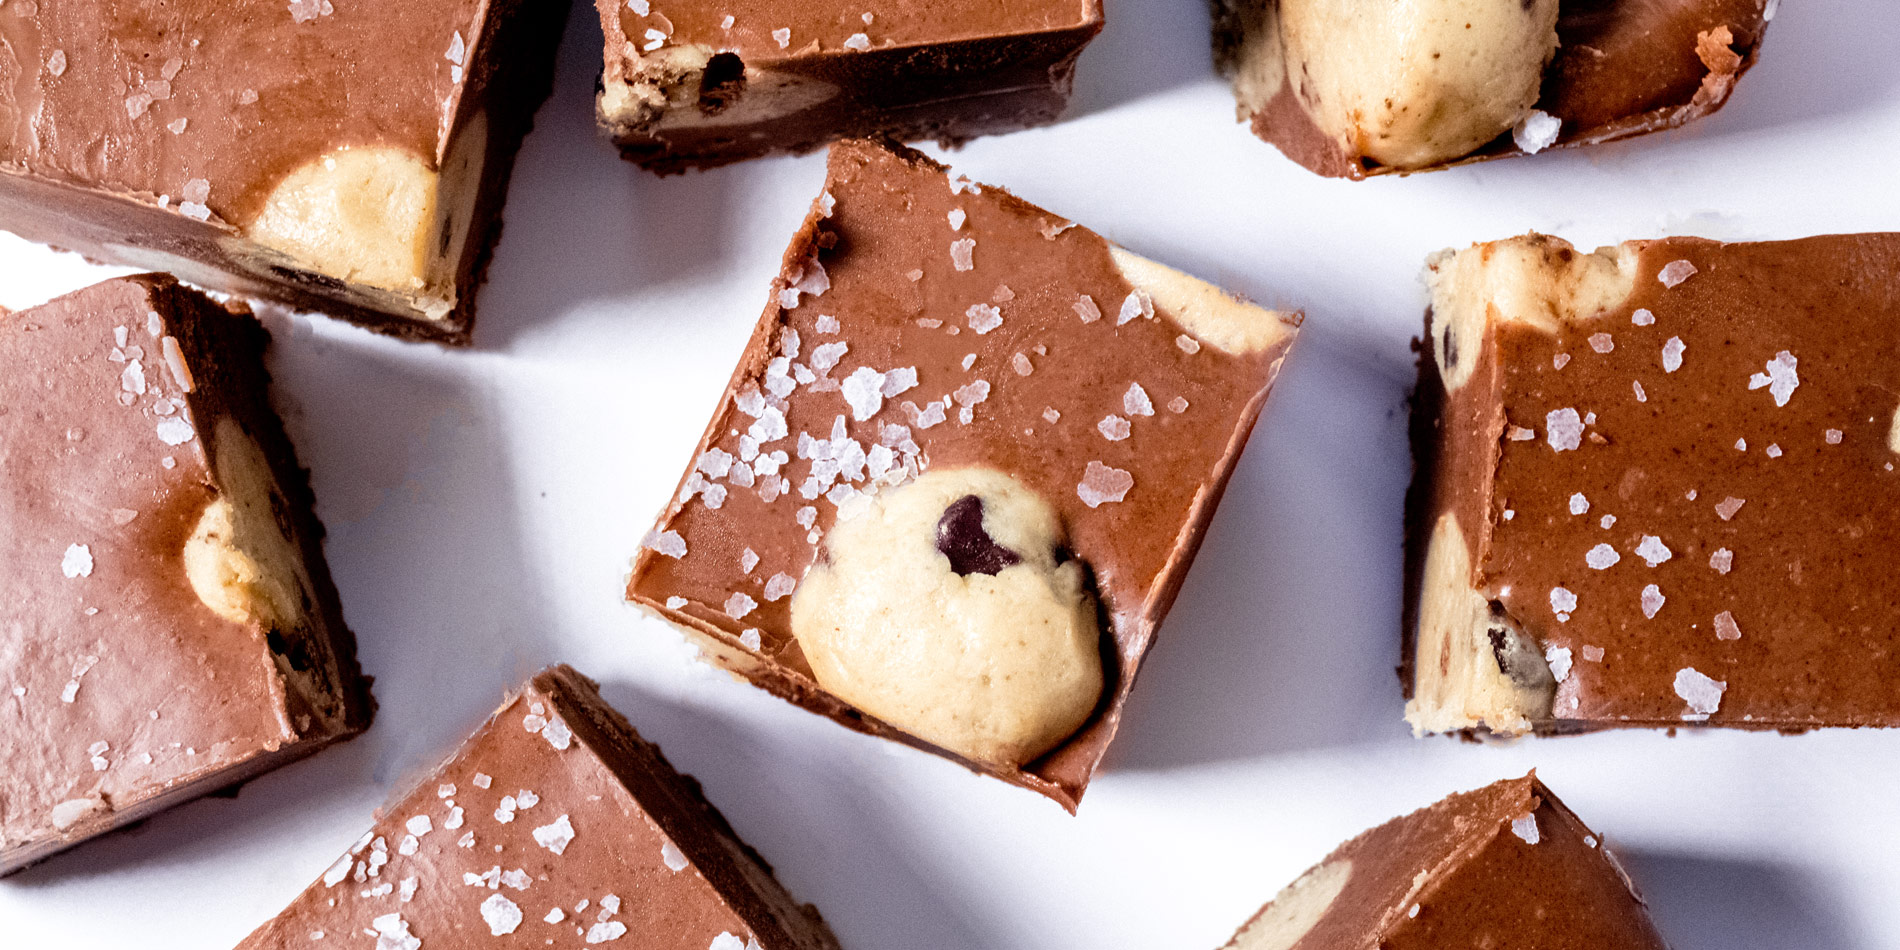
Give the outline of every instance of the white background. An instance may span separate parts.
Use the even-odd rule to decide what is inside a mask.
[[[664,180],[636,171],[595,136],[590,104],[601,39],[589,8],[574,11],[555,89],[521,155],[472,350],[393,343],[318,317],[274,320],[277,396],[315,485],[331,563],[382,710],[368,735],[252,782],[237,797],[197,801],[0,883],[0,947],[213,948],[232,945],[311,881],[359,835],[389,793],[460,740],[511,684],[551,661],[573,662],[705,789],[799,898],[817,903],[849,948],[1214,949],[1266,898],[1349,835],[1441,796],[1533,768],[1626,855],[1676,950],[1868,950],[1900,948],[1900,734],[1835,732],[1803,736],[1633,733],[1479,746],[1409,736],[1395,676],[1409,338],[1421,321],[1420,262],[1436,248],[1540,229],[1589,245],[1667,233],[1751,240],[1900,227],[1899,5],[1888,0],[1811,0],[1783,4],[1758,65],[1724,112],[1682,131],[1599,148],[1358,184],[1311,177],[1233,123],[1231,97],[1209,68],[1205,14],[1197,0],[1114,0],[1107,30],[1081,60],[1073,115],[1054,128],[981,140],[947,157],[963,172],[1071,216],[1133,249],[1310,318],[1134,696],[1119,739],[1077,816],[935,758],[851,733],[693,663],[679,635],[619,601],[629,556],[675,482],[763,303],[781,251],[822,181],[822,156],[776,159]],[[75,259],[0,236],[0,303],[20,307],[105,276]]]

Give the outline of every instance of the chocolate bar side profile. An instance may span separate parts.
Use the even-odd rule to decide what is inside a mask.
[[[1679,126],[1722,108],[1742,73],[1753,65],[1772,12],[1770,0],[1677,0],[1655,3],[1607,3],[1596,0],[1527,0],[1520,4],[1475,3],[1452,7],[1413,0],[1370,7],[1352,0],[1212,0],[1215,66],[1234,85],[1239,119],[1293,161],[1322,176],[1353,178],[1437,169],[1475,161],[1604,142]]]
[[[792,899],[759,855],[743,843],[691,777],[680,774],[601,697],[595,683],[563,664],[538,672],[438,767],[381,813],[378,822],[297,898],[238,945],[241,950],[311,946],[312,942],[363,933],[387,947],[456,946],[634,945],[655,950],[836,950],[838,943],[815,909]]]
[[[706,0],[596,0],[605,39],[605,64],[596,108],[601,126],[627,159],[666,175],[781,152],[807,152],[842,138],[871,137],[952,142],[1055,122],[1069,100],[1076,58],[1103,26],[1101,0],[1018,0],[959,4],[953,9],[914,0],[880,5],[875,12],[805,0],[775,0],[738,7]]]
[[[1625,873],[1605,845],[1532,774],[1450,797],[1359,835],[1288,886],[1240,929],[1224,950],[1325,950],[1348,947],[1399,947],[1430,948],[1511,947],[1526,950],[1572,950],[1613,947],[1623,950],[1665,950],[1666,945]]]
[[[687,631],[707,659],[771,692],[851,728],[926,749],[1074,808],[1113,737],[1135,675],[1186,573],[1300,322],[1297,314],[1266,310],[1126,250],[1001,190],[968,182],[918,152],[848,141],[833,148],[825,190],[790,247],[766,309],[678,488],[635,561],[627,597]]]
[[[1900,234],[1864,234],[1740,244],[1672,237],[1582,253],[1559,239],[1533,235],[1436,255],[1426,273],[1432,292],[1413,426],[1417,471],[1408,503],[1407,623],[1402,674],[1414,731],[1510,735],[1697,724],[1781,730],[1900,725],[1900,700],[1889,686],[1900,673],[1900,609],[1887,586],[1900,560],[1900,524],[1888,515],[1900,502],[1900,372],[1890,355],[1900,344]]]
[[[0,319],[0,350],[16,371],[7,377],[0,422],[0,585],[10,593],[0,609],[0,651],[10,703],[0,730],[0,801],[0,871],[10,873],[74,844],[317,751],[367,728],[374,710],[323,556],[308,480],[267,398],[266,332],[245,310],[228,310],[167,276],[145,275],[109,281]]]
[[[336,315],[395,336],[465,344],[515,152],[551,86],[553,53],[567,6],[558,0],[467,0],[334,6],[325,0],[302,0],[286,5],[83,1],[0,7],[0,36],[12,52],[18,74],[0,90],[0,222],[19,235],[107,262],[167,271],[200,285]]]

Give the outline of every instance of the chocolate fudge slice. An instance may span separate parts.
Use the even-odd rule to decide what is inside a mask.
[[[791,0],[742,3],[720,0],[596,0],[607,47],[598,110],[601,124],[626,157],[655,172],[670,173],[774,153],[808,151],[842,137],[877,136],[950,142],[1054,122],[1068,101],[1076,58],[1103,25],[1101,0],[985,0],[953,3],[907,2],[860,5]]]
[[[1425,170],[1554,148],[1594,144],[1672,128],[1714,112],[1726,102],[1741,74],[1754,63],[1775,3],[1771,0],[1667,0],[1639,3],[1602,0],[1533,0],[1453,6],[1416,0],[1370,5],[1354,0],[1213,0],[1215,64],[1235,85],[1239,119],[1295,162],[1321,175],[1353,178]]]
[[[384,811],[376,824],[283,911],[243,940],[239,950],[355,945],[372,937],[383,950],[478,946],[505,948],[594,945],[662,950],[836,950],[838,944],[815,910],[788,895],[763,859],[741,841],[692,778],[680,774],[599,695],[596,684],[564,665],[537,673],[432,774]]]
[[[1667,950],[1624,872],[1602,842],[1533,775],[1453,796],[1355,837],[1286,888],[1247,923],[1226,946],[1227,950],[1334,950],[1338,948],[1403,948],[1424,950],[1508,947],[1517,950],[1579,950],[1583,948]]]
[[[307,479],[267,399],[266,332],[245,310],[226,308],[164,276],[148,275],[110,280],[0,320],[0,456],[0,696],[0,873],[12,872],[64,848],[316,751],[367,728],[373,709],[322,553]]]
[[[375,3],[110,0],[0,4],[0,38],[10,52],[0,107],[0,222],[15,233],[105,261],[168,271],[205,286],[341,316],[401,337],[466,343],[477,289],[495,233],[514,152],[551,83],[553,52],[567,5],[557,0],[384,0]]]
[[[1735,245],[1685,237],[1633,242],[1586,254],[1555,238],[1533,235],[1442,254],[1431,263],[1432,310],[1422,352],[1414,431],[1419,469],[1411,501],[1407,718],[1420,733],[1477,730],[1506,734],[1691,723],[1786,730],[1900,724],[1900,604],[1891,587],[1900,565],[1900,304],[1900,234],[1864,234]]]
[[[1175,596],[1296,330],[1299,316],[1266,310],[1119,248],[1098,235],[992,187],[975,184],[915,152],[852,140],[833,148],[825,189],[790,246],[769,303],[678,489],[635,561],[628,596],[690,632],[711,660],[769,691],[852,728],[946,753],[979,770],[1075,806],[1113,736],[1138,668]]]

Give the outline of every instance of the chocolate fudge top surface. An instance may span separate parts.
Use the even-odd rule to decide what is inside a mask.
[[[1340,947],[1520,947],[1526,950],[1582,950],[1607,947],[1664,950],[1665,945],[1619,867],[1598,838],[1533,775],[1455,795],[1366,832],[1344,844],[1273,903],[1304,903],[1305,916],[1269,906],[1243,929],[1228,947],[1239,950],[1262,946],[1301,950]],[[1290,937],[1302,925],[1309,929],[1291,942],[1275,942],[1270,931],[1275,923]]]
[[[168,277],[134,277],[109,281],[0,319],[0,356],[11,369],[0,381],[0,621],[0,763],[0,836],[12,843],[91,824],[108,808],[121,811],[160,789],[217,771],[296,741],[310,722],[295,722],[271,653],[254,626],[226,621],[204,605],[187,579],[181,553],[216,489],[200,418],[194,418],[168,353],[184,333],[169,296],[181,294]]]
[[[790,595],[816,557],[840,505],[885,474],[875,458],[851,478],[823,477],[827,463],[805,457],[862,451],[882,457],[891,482],[904,480],[904,466],[985,466],[1015,476],[1055,507],[1073,551],[1091,570],[1115,652],[1105,709],[1069,741],[1026,769],[1025,781],[1074,799],[1107,746],[1140,659],[1179,585],[1224,481],[1295,331],[1286,323],[1263,350],[1230,354],[1201,341],[1129,282],[1105,239],[995,188],[973,184],[915,152],[847,141],[832,151],[827,187],[786,256],[786,268],[681,488],[636,564],[628,595],[679,622],[751,641],[798,698],[824,704],[789,626]]]
[[[400,148],[434,169],[462,113],[465,74],[489,4],[476,0],[331,4],[330,0],[135,2],[43,2],[0,5],[0,36],[11,52],[0,72],[0,165],[5,170],[155,201],[159,195],[205,207],[223,220],[244,224],[259,214],[272,187],[295,168],[344,147],[376,145]]]
[[[594,684],[565,666],[542,671],[498,709],[447,761],[382,813],[379,822],[286,909],[247,938],[240,948],[325,946],[377,934],[379,947],[451,946],[537,947],[593,944],[673,950],[835,950],[835,941],[812,910],[792,904],[756,855],[740,843],[690,779],[680,776],[599,697]]]
[[[1441,470],[1434,511],[1454,511],[1474,556],[1475,581],[1569,666],[1558,685],[1555,717],[1611,724],[1698,721],[1768,727],[1900,724],[1899,604],[1890,587],[1900,560],[1900,362],[1900,234],[1868,234],[1744,245],[1678,237],[1624,246],[1637,255],[1629,299],[1596,317],[1564,322],[1552,333],[1513,321],[1488,332],[1472,382],[1450,394],[1445,415],[1447,437],[1491,450],[1467,452],[1463,471]]]
[[[799,0],[774,0],[742,4],[724,0],[637,0],[615,3],[624,40],[641,49],[663,38],[665,46],[695,44],[737,53],[748,62],[768,63],[818,52],[835,54],[874,48],[920,45],[1064,30],[1096,22],[1102,17],[1098,0],[1027,0],[1020,2],[949,3],[942,0],[913,0],[892,4],[837,5]]]

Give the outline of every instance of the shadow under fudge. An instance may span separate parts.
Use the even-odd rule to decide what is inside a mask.
[[[1001,397],[942,409],[948,421],[916,430],[930,467],[982,466],[1010,473],[1054,506],[1067,531],[1069,548],[1093,573],[1104,615],[1107,687],[1093,717],[1051,752],[1019,769],[956,759],[976,770],[1043,793],[1072,810],[1116,731],[1135,673],[1186,572],[1293,334],[1292,317],[1249,309],[1275,337],[1261,350],[1228,354],[1196,341],[1156,297],[1148,314],[1121,319],[1114,311],[1140,298],[1106,241],[994,188],[958,185],[943,167],[907,150],[898,153],[868,142],[835,147],[827,189],[787,253],[772,299],[695,456],[717,449],[743,460],[747,449],[732,438],[752,424],[738,402],[796,330],[802,346],[846,342],[849,360],[836,368],[915,364],[923,399],[972,378],[994,379]],[[815,500],[803,524],[789,516],[807,497],[766,500],[757,487],[717,488],[718,506],[695,500],[694,468],[656,529],[683,539],[684,557],[644,549],[636,562],[628,597],[687,629],[711,658],[780,696],[855,729],[949,754],[844,702],[819,687],[790,625],[785,591],[760,590],[769,575],[794,580],[819,558],[816,538],[832,528],[840,498]],[[1136,377],[1152,390],[1153,418],[1138,416],[1133,440],[1119,441],[1097,432],[1097,412],[1124,412],[1125,392]],[[1077,484],[1104,457],[1135,470],[1124,499],[1094,499]],[[840,403],[794,396],[783,411],[791,431],[832,431]],[[795,308],[784,304],[811,273],[828,274],[828,288]],[[893,411],[846,428],[872,446],[881,444],[879,425],[905,417]],[[1008,315],[993,325],[980,323],[989,304],[962,306],[994,297]],[[1079,314],[1078,290],[1091,291],[1101,313]],[[743,547],[755,547],[765,561],[741,571]],[[980,370],[960,359],[972,348],[988,354]],[[978,340],[958,340],[966,315]],[[821,329],[820,317],[832,312],[842,328]],[[973,248],[971,260],[959,264],[957,245]],[[735,597],[750,603],[738,616],[729,613]],[[804,477],[803,459],[787,468]]]

